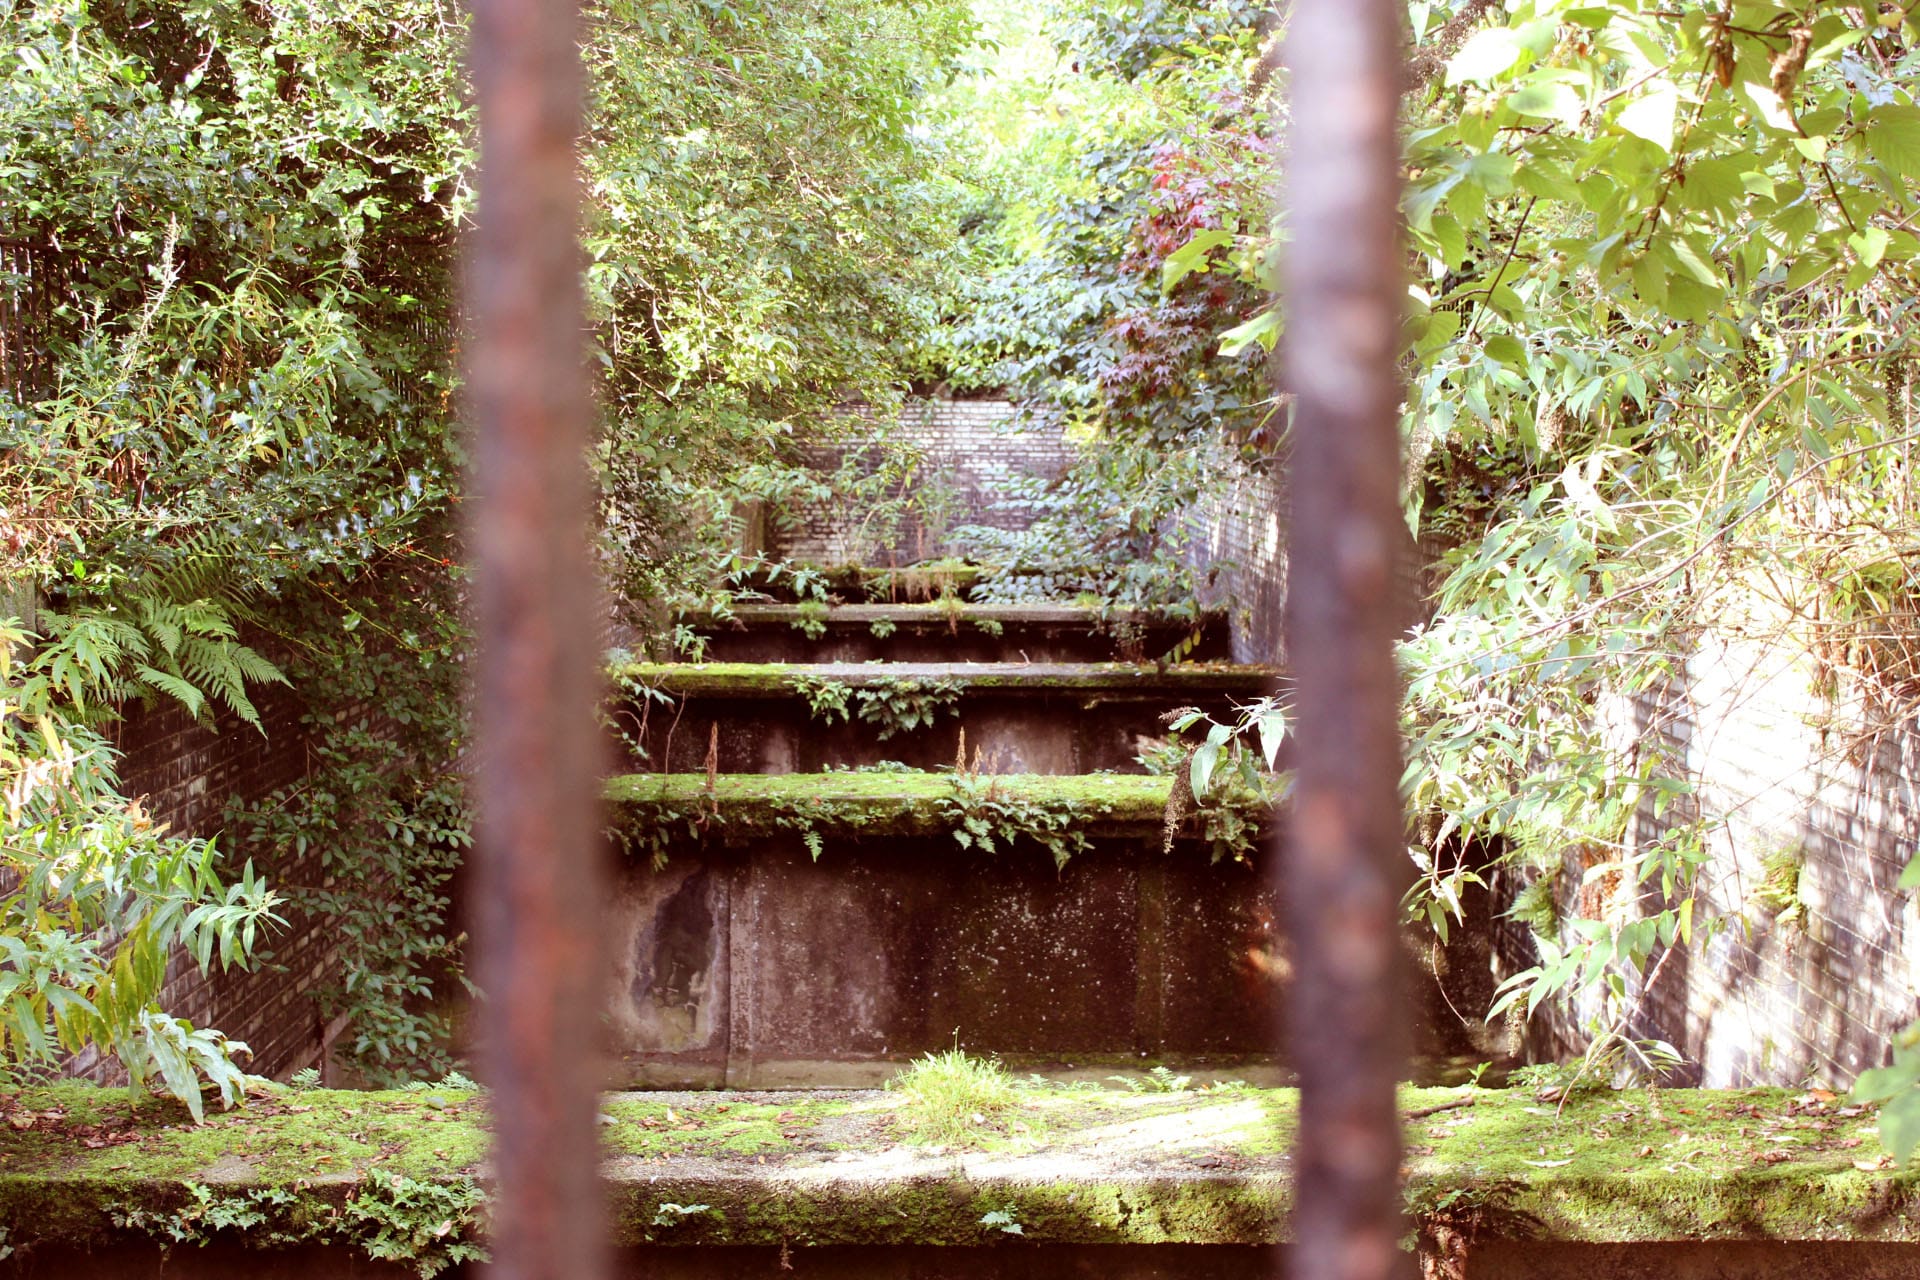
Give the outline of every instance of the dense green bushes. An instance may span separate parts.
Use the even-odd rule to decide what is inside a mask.
[[[0,240],[8,250],[0,291],[29,299],[27,323],[10,341],[0,412],[0,533],[11,592],[41,598],[38,647],[10,670],[5,779],[41,786],[35,840],[8,838],[7,860],[26,874],[76,856],[85,812],[127,823],[96,725],[128,697],[173,698],[205,716],[218,701],[248,719],[250,684],[290,677],[307,703],[316,777],[228,819],[250,851],[297,854],[318,842],[328,886],[281,890],[340,933],[342,970],[321,997],[352,1018],[352,1056],[372,1078],[439,1068],[447,1051],[434,988],[460,971],[446,888],[468,834],[458,772],[463,744],[457,510],[463,456],[451,409],[457,383],[454,253],[474,161],[459,9],[430,0],[257,7],[207,0],[51,3],[0,5]],[[798,481],[781,454],[828,407],[848,397],[886,398],[903,382],[944,234],[933,190],[935,156],[911,126],[918,102],[969,36],[965,6],[705,4],[667,0],[590,9],[589,274],[608,427],[601,450],[610,549],[629,597],[652,600],[704,580],[725,547],[737,496]],[[127,879],[118,915],[74,917],[81,928],[204,900],[232,918],[217,953],[238,963],[275,903],[249,875],[229,894],[207,849],[143,831],[140,856],[192,861],[187,880]],[[8,1056],[42,1055],[41,1024],[99,982],[72,967],[71,979],[18,997]],[[7,897],[24,937],[49,940],[47,915],[80,890],[57,880]],[[158,1017],[158,974],[113,996]],[[116,874],[138,851],[121,841],[86,855]],[[69,1018],[62,1034],[132,1049]]]

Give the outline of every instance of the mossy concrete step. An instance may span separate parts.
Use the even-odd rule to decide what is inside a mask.
[[[1135,775],[974,777],[839,772],[773,776],[635,775],[608,782],[612,824],[624,848],[613,917],[607,1025],[627,1084],[746,1087],[873,1085],[910,1057],[952,1044],[952,1039],[1047,1067],[1157,1059],[1207,1067],[1271,1054],[1271,1012],[1290,967],[1274,931],[1280,908],[1262,845],[1273,810],[1251,797],[1204,807],[1178,821],[1171,850],[1165,843],[1168,778]],[[1419,979],[1420,1051],[1426,1057],[1495,1056],[1447,1007],[1485,1008],[1488,970],[1478,914],[1454,932],[1441,969],[1453,984],[1444,997],[1429,975]]]
[[[964,735],[970,765],[976,754],[989,772],[1084,775],[1102,770],[1139,771],[1136,757],[1164,735],[1163,715],[1192,704],[1224,718],[1238,705],[1263,695],[1281,678],[1277,668],[1217,663],[1155,664],[1095,663],[622,664],[615,667],[617,721],[636,765],[664,772],[789,773],[891,762],[922,768],[954,764]]]
[[[653,1275],[712,1274],[707,1245],[738,1262],[867,1257],[858,1250],[954,1250],[941,1275],[978,1255],[988,1276],[1003,1251],[1097,1247],[1256,1246],[1285,1241],[1297,1096],[1290,1090],[1161,1091],[1163,1082],[1134,1071],[1133,1089],[1016,1088],[1002,1106],[960,1102],[957,1137],[933,1140],[924,1105],[903,1092],[615,1094],[604,1099],[603,1170],[622,1263]],[[1871,1112],[1782,1090],[1581,1093],[1559,1107],[1517,1090],[1404,1090],[1410,1235],[1440,1274],[1479,1277],[1602,1274],[1591,1262],[1635,1245],[1642,1265],[1668,1257],[1668,1269],[1625,1274],[1730,1275],[1715,1256],[1747,1259],[1742,1275],[1911,1275],[1920,1265],[1920,1181],[1879,1157]],[[417,1093],[273,1092],[196,1127],[174,1103],[131,1107],[125,1091],[68,1086],[0,1098],[0,1217],[18,1274],[86,1274],[87,1250],[176,1245],[166,1275],[192,1276],[198,1251],[177,1249],[179,1240],[259,1247],[262,1266],[275,1246],[313,1240],[331,1249],[313,1274],[348,1274],[370,1247],[429,1263],[483,1241],[487,1102],[482,1094],[440,1088]]]
[[[703,639],[702,660],[712,662],[997,662],[1060,663],[1178,658],[1194,662],[1226,659],[1229,642],[1225,613],[1210,613],[1195,619],[1144,611],[1108,611],[1096,607],[1052,604],[1010,605],[963,604],[957,599],[947,603],[822,605],[736,604],[727,616],[694,615],[681,619]]]
[[[1172,786],[1170,777],[1138,774],[961,776],[951,773],[833,771],[809,774],[630,774],[609,779],[604,788],[617,828],[647,839],[684,822],[689,840],[679,851],[691,853],[704,843],[740,843],[782,833],[816,832],[824,840],[889,836],[953,836],[973,808],[996,804],[1009,814],[1024,809],[1060,822],[1087,836],[1160,836]],[[1186,836],[1204,835],[1204,816],[1189,816],[1181,828]],[[934,843],[931,850],[959,856],[963,845]]]

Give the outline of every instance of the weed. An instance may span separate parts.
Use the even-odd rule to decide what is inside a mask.
[[[1185,1091],[1193,1081],[1190,1076],[1176,1074],[1165,1065],[1155,1065],[1144,1077],[1134,1076],[1112,1075],[1106,1078],[1121,1084],[1133,1093],[1177,1093]]]
[[[990,853],[1023,837],[1044,845],[1053,855],[1057,869],[1063,869],[1070,858],[1091,848],[1079,816],[1068,806],[1054,806],[1021,797],[1003,788],[997,777],[956,773],[954,797],[940,801],[943,809],[954,821],[953,838],[964,848],[977,848]]]
[[[666,1228],[677,1226],[689,1217],[704,1213],[715,1212],[712,1207],[704,1203],[686,1205],[663,1201],[658,1207],[652,1221],[653,1227]]]
[[[979,1221],[980,1225],[994,1229],[1008,1235],[1024,1236],[1024,1229],[1015,1216],[1015,1207],[1009,1203],[1005,1208],[988,1212]]]
[[[790,625],[793,629],[801,631],[808,639],[817,641],[825,635],[831,606],[821,600],[809,599],[797,604]]]
[[[957,1047],[915,1060],[907,1069],[888,1083],[887,1088],[902,1095],[904,1103],[899,1116],[915,1136],[932,1143],[947,1144],[966,1141],[994,1124],[1020,1104],[1019,1087],[998,1059],[973,1057]]]

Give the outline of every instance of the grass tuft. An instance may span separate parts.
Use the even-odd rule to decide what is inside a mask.
[[[1005,1116],[1021,1104],[1020,1088],[998,1059],[974,1057],[957,1048],[919,1058],[886,1086],[903,1097],[899,1121],[916,1139],[942,1145],[976,1140],[998,1130]]]

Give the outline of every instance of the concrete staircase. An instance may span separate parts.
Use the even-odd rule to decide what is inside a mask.
[[[1094,608],[959,606],[937,604],[751,607],[700,625],[718,662],[621,665],[614,720],[629,750],[628,772],[608,784],[622,859],[608,1012],[622,1087],[766,1088],[875,1086],[914,1056],[955,1045],[1055,1075],[1093,1075],[1163,1063],[1197,1076],[1273,1080],[1271,1010],[1288,965],[1275,940],[1276,904],[1264,878],[1266,810],[1193,814],[1167,831],[1168,777],[1148,775],[1139,760],[1165,738],[1164,714],[1193,705],[1222,716],[1271,687],[1278,671],[1210,661],[1142,662],[1141,646],[1174,645],[1207,659],[1225,650],[1223,619],[1105,618]]]

